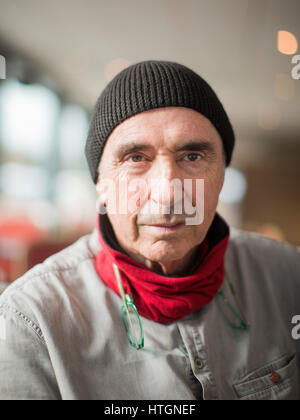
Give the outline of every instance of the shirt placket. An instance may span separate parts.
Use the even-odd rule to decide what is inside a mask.
[[[199,384],[202,388],[203,399],[212,400],[217,400],[217,391],[214,378],[208,364],[208,357],[204,338],[203,323],[199,320],[186,320],[178,323],[178,326],[181,337],[188,356],[193,376],[198,380]]]

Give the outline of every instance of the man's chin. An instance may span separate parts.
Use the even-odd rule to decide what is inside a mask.
[[[156,242],[150,247],[147,247],[143,256],[145,259],[151,261],[155,263],[169,263],[183,259],[186,254],[186,249],[182,249],[182,247],[178,247],[178,243],[170,243],[170,240],[160,240]]]

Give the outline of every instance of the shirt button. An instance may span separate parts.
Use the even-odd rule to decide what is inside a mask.
[[[279,383],[281,381],[281,377],[280,376],[277,372],[273,372],[271,375],[271,379],[273,383]]]
[[[195,361],[195,365],[197,369],[203,369],[204,365],[203,361],[199,358],[196,358]]]

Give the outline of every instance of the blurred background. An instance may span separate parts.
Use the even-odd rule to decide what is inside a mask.
[[[149,2],[144,0],[0,0],[0,171],[0,283],[5,284],[14,280],[34,265],[93,230],[96,216],[96,192],[83,154],[91,111],[101,91],[114,75],[129,65],[142,60],[157,59],[177,61],[188,66],[205,78],[215,89],[230,117],[236,133],[237,143],[231,168],[227,170],[225,184],[220,198],[219,211],[234,226],[300,245],[300,199],[299,190],[300,168],[300,81],[292,78],[292,58],[297,54],[300,37],[300,0],[153,0]]]

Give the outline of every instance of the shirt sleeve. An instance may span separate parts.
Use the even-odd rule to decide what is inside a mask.
[[[15,309],[5,305],[0,305],[0,400],[57,400],[61,399],[48,353],[45,343],[38,327],[27,316]]]

